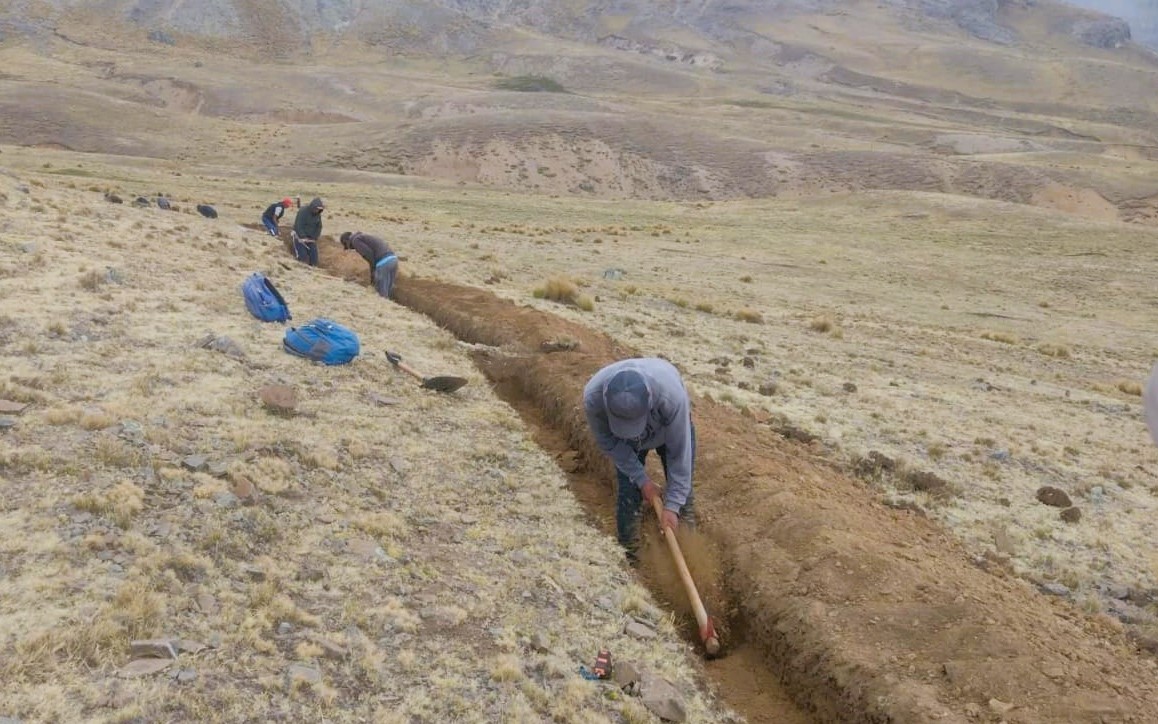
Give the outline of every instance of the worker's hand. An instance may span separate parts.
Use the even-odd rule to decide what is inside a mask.
[[[678,529],[679,517],[676,512],[665,509],[661,517],[661,532],[663,529],[670,528],[673,532]]]
[[[653,500],[661,495],[660,490],[650,479],[646,479],[641,489],[642,496],[650,508],[653,504]]]

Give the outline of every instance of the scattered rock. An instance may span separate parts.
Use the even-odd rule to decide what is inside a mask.
[[[347,658],[348,654],[347,649],[328,639],[320,637],[313,637],[312,641],[322,649],[324,657],[336,660],[343,660]]]
[[[207,472],[214,477],[221,478],[227,476],[229,464],[223,461],[210,461],[206,467],[206,472]]]
[[[165,31],[158,29],[153,29],[148,33],[147,37],[149,41],[167,45],[175,45],[175,40],[170,34]]]
[[[1068,508],[1072,506],[1072,502],[1068,495],[1061,489],[1051,486],[1041,486],[1036,493],[1036,499],[1042,503],[1053,507]]]
[[[530,645],[531,649],[538,653],[546,653],[550,650],[549,641],[544,633],[540,631],[535,633],[530,640]]]
[[[1082,515],[1080,508],[1076,507],[1070,507],[1065,509],[1060,512],[1060,516],[1063,521],[1067,523],[1074,524],[1080,522]]]
[[[164,670],[174,663],[174,659],[145,658],[132,661],[128,664],[118,671],[118,675],[124,678],[135,678],[154,674]]]
[[[1048,582],[1040,585],[1042,591],[1048,594],[1066,598],[1070,593],[1070,589],[1063,584],[1055,582]]]
[[[208,461],[206,457],[202,455],[189,455],[182,459],[182,465],[187,469],[194,472],[202,471],[206,466]]]
[[[243,475],[238,475],[231,490],[232,494],[244,505],[252,505],[256,503],[259,497],[257,488],[249,478]]]
[[[642,622],[633,619],[624,626],[624,633],[639,639],[647,640],[656,638],[657,634],[654,629]]]
[[[196,670],[185,668],[176,671],[175,675],[172,677],[179,683],[190,683],[196,680],[197,676]]]
[[[266,580],[267,575],[264,569],[257,565],[246,563],[240,566],[241,571],[251,580],[257,582],[262,582]]]
[[[1017,544],[1009,533],[1007,529],[1003,528],[996,531],[993,536],[995,549],[1000,553],[1011,556],[1017,554]]]
[[[391,406],[400,404],[403,402],[403,398],[383,396],[377,393],[370,393],[370,397],[371,401],[380,406]]]
[[[296,410],[298,402],[296,391],[291,387],[284,385],[265,385],[258,390],[258,395],[261,401],[268,410],[276,414],[288,416],[293,415]]]
[[[315,565],[307,563],[297,572],[296,579],[308,582],[316,582],[324,580],[326,576],[325,569]]]
[[[995,698],[991,698],[988,702],[989,707],[995,714],[1003,715],[1015,708],[1015,704],[1004,702]]]
[[[683,697],[677,688],[665,679],[649,673],[644,673],[641,678],[641,696],[644,706],[663,721],[682,722],[686,721],[686,708]]]
[[[935,474],[927,471],[913,471],[904,476],[915,491],[925,492],[937,494],[949,491],[949,483]]]
[[[198,341],[198,347],[214,350],[236,359],[243,359],[245,354],[241,347],[234,341],[230,338],[225,336],[220,337],[210,334]]]
[[[858,388],[856,384],[851,382],[844,382],[842,385],[842,389],[846,392],[850,393],[854,393],[858,391]]]
[[[873,477],[883,473],[892,473],[896,468],[896,462],[891,458],[877,451],[873,450],[868,453],[867,456],[859,458],[854,465],[854,472],[860,477]]]
[[[748,356],[742,357],[742,366],[750,369],[754,369],[755,365],[755,358]]]
[[[1010,458],[1010,454],[1008,450],[1002,449],[992,451],[989,455],[989,459],[998,462],[1007,462]]]
[[[218,218],[218,214],[213,206],[206,204],[198,204],[195,209],[204,217],[213,219]]]
[[[641,678],[640,673],[632,663],[622,661],[615,664],[613,670],[613,680],[621,689],[625,689],[632,685],[640,682]]]
[[[611,268],[604,270],[602,275],[604,279],[615,280],[622,280],[626,275],[626,271],[619,268]]]
[[[183,639],[176,642],[176,648],[181,653],[188,653],[194,655],[208,648],[205,644],[195,640],[185,640]]]
[[[563,351],[572,351],[580,347],[580,342],[573,340],[551,340],[549,341],[543,341],[540,346],[541,350],[546,353],[551,353]]]
[[[201,593],[196,596],[196,603],[199,610],[203,613],[210,615],[216,614],[219,608],[215,597],[208,593]]]
[[[1061,666],[1056,664],[1047,664],[1042,668],[1042,673],[1049,678],[1057,680],[1060,679],[1064,679],[1066,675],[1065,669]]]
[[[217,505],[224,508],[232,508],[237,507],[240,503],[239,498],[231,492],[226,491],[220,493],[215,496],[214,500]]]
[[[774,381],[769,381],[760,384],[757,391],[761,396],[773,396],[778,391],[778,383]]]
[[[117,195],[112,193],[106,193],[104,196],[105,200],[111,203],[118,204],[122,204],[123,200]]]
[[[1107,16],[1095,18],[1084,18],[1076,21],[1071,28],[1071,34],[1085,44],[1098,48],[1109,49],[1120,48],[1132,38],[1129,24],[1121,18]]]
[[[21,403],[4,399],[0,399],[0,414],[20,415],[29,405],[26,403]]]
[[[0,428],[5,430],[10,429],[16,426],[17,422],[14,418],[6,417],[0,417]]]
[[[284,636],[288,635],[293,632],[294,629],[292,624],[288,622],[283,621],[278,624],[277,629],[277,634],[280,636]]]
[[[157,206],[163,210],[171,210],[171,204],[168,198],[162,196],[158,196],[156,200]]]
[[[290,686],[300,683],[308,685],[313,685],[320,684],[322,680],[320,671],[312,667],[301,664],[291,664],[287,670],[286,675]]]
[[[171,639],[146,639],[130,641],[130,655],[137,659],[150,658],[177,659],[177,652]]]
[[[34,243],[29,242],[27,243],[21,243],[18,247],[21,252],[27,254],[32,254],[36,252],[39,247]]]
[[[147,198],[142,196],[138,196],[132,203],[133,206],[139,208],[143,208],[151,206],[151,201]]]

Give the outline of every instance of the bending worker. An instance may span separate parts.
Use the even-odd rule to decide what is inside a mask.
[[[393,299],[393,289],[398,268],[398,257],[383,239],[359,231],[351,233],[347,231],[341,235],[340,240],[344,249],[357,251],[370,265],[370,281],[380,296],[389,299]]]

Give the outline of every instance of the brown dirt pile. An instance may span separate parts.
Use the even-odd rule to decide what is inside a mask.
[[[928,520],[880,505],[861,483],[808,459],[802,448],[727,407],[704,399],[694,400],[699,445],[697,496],[702,532],[719,548],[726,584],[748,637],[759,642],[771,670],[794,689],[797,700],[825,721],[888,722],[966,721],[995,716],[1009,722],[1158,721],[1158,686],[1151,662],[1138,657],[1120,629],[1042,596],[1023,582],[977,568],[949,534]],[[585,380],[606,362],[636,354],[605,335],[475,289],[424,279],[404,278],[397,289],[399,302],[427,314],[465,341],[503,347],[504,385],[516,379],[526,404],[533,404],[578,454],[579,465],[606,471],[607,463],[590,442],[579,402]],[[547,354],[542,344],[563,338],[579,341],[577,350]]]

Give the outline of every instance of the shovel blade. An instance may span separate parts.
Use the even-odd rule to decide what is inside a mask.
[[[439,376],[424,379],[421,386],[424,388],[446,393],[454,392],[468,383],[465,378],[453,376]]]

